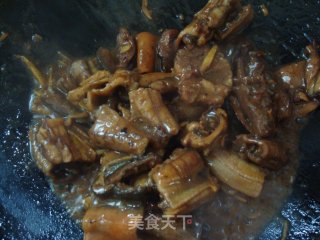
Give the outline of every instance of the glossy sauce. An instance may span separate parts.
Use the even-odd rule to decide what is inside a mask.
[[[292,190],[292,186],[295,176],[298,163],[299,155],[297,147],[298,145],[299,131],[301,126],[292,121],[291,123],[284,126],[277,133],[278,138],[282,141],[288,151],[289,163],[277,172],[269,171],[261,194],[258,198],[249,198],[229,188],[221,183],[222,189],[215,196],[212,201],[192,213],[193,223],[186,227],[190,234],[183,233],[184,239],[253,239],[262,232],[269,222],[279,211]],[[53,190],[61,199],[66,206],[71,216],[80,224],[89,200],[93,205],[98,205],[102,203],[108,206],[121,206],[121,201],[112,198],[102,201],[96,198],[90,190],[91,186],[97,175],[98,171],[98,164],[94,164],[83,173],[68,183],[64,181],[59,180],[55,182],[51,180],[51,185]],[[141,239],[155,239],[155,235],[147,236],[142,235]],[[158,239],[167,239],[159,237]]]

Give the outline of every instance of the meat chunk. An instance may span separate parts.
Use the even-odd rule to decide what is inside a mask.
[[[62,59],[59,60],[57,64],[53,67],[53,74],[52,78],[57,80],[56,87],[62,91],[66,93],[78,87],[81,83],[83,81],[89,77],[92,73],[88,65],[88,61],[86,59],[82,59],[71,62],[71,60],[66,58],[65,56],[61,56]]]
[[[303,118],[305,117],[312,112],[316,110],[319,106],[320,105],[318,101],[316,100],[311,100],[307,101],[303,101],[294,105],[293,108],[293,116],[296,118]]]
[[[209,81],[204,79],[194,78],[191,78],[183,80],[179,83],[179,94],[182,100],[188,103],[199,103],[219,107],[223,104],[226,97],[230,93],[230,88],[222,84],[216,85]]]
[[[129,92],[129,96],[131,108],[132,118],[135,119],[142,118],[145,123],[157,129],[162,133],[161,135],[170,137],[176,135],[179,130],[179,126],[164,103],[160,94],[158,91],[146,88],[138,88],[140,89]]]
[[[136,154],[143,154],[149,142],[148,138],[145,135],[142,131],[138,130],[127,120],[119,116],[117,112],[106,106],[101,106],[96,115],[97,118],[89,133],[90,137],[97,146],[122,152]]]
[[[94,207],[96,208],[91,208],[86,212],[82,222],[82,228],[84,232],[84,240],[104,240],[108,239],[117,240],[138,240],[137,233],[136,234],[137,228],[129,229],[130,225],[134,225],[135,223],[132,217],[137,216],[142,216],[143,212],[138,210],[133,209],[129,209],[125,210],[115,208],[107,207]]]
[[[124,87],[128,89],[135,89],[138,85],[138,76],[136,72],[132,72],[127,70],[118,70],[112,75],[107,71],[99,71],[86,80],[87,81],[82,82],[81,86],[73,90],[68,93],[68,100],[73,103],[82,107],[89,111],[96,109],[101,103],[106,103],[108,98],[116,89],[120,87]],[[104,101],[99,100],[103,97]]]
[[[110,72],[106,71],[103,70],[98,72],[87,79],[81,83],[81,85],[77,88],[71,91],[69,91],[67,98],[70,102],[77,104],[81,101],[86,97],[88,92],[96,88],[97,88],[101,87],[110,82],[111,75]]]
[[[121,28],[117,37],[117,55],[119,63],[118,67],[123,68],[127,68],[134,57],[136,53],[136,43],[134,37],[130,34],[128,30],[124,28]]]
[[[291,103],[292,109],[292,116],[295,118],[303,118],[313,111],[318,108],[319,104],[318,100],[317,99],[313,99],[309,97],[305,90],[305,89],[298,88],[291,91],[291,95],[292,105]]]
[[[154,82],[149,85],[150,88],[157,91],[162,94],[167,93],[172,93],[177,91],[178,87],[178,80],[175,78],[168,78],[164,79],[157,81]]]
[[[318,47],[314,44],[306,47],[307,60],[289,64],[282,67],[276,71],[276,75],[278,79],[280,79],[285,83],[289,85],[289,87],[294,89],[298,88],[305,89],[310,97],[315,97],[319,94],[320,90],[320,57],[318,53]]]
[[[107,101],[101,101],[100,98],[108,99],[111,95],[113,93],[120,87],[124,87],[125,88],[129,91],[132,89],[136,89],[138,86],[137,80],[138,78],[137,74],[138,73],[125,70],[117,70],[112,76],[109,82],[103,88],[99,89],[94,89],[88,92],[87,95],[87,106],[88,110],[92,110],[94,109],[102,103]]]
[[[178,77],[177,79],[175,73],[170,72],[170,73],[159,72],[155,72],[153,73],[149,73],[141,75],[140,76],[139,81],[139,85],[142,87],[148,87],[155,90],[159,91],[161,93],[175,92],[178,88]]]
[[[209,0],[207,4],[197,13],[196,13],[192,22],[181,31],[178,37],[178,42],[183,41],[186,45],[197,44],[199,47],[205,44],[213,37],[214,31],[222,27],[225,23],[229,15],[238,8],[240,4],[240,0]]]
[[[230,98],[232,106],[238,118],[247,129],[248,131],[261,137],[268,136],[274,132],[275,126],[275,116],[272,101],[272,95],[268,89],[267,76],[265,72],[265,67],[263,61],[263,54],[260,52],[246,52],[248,53],[243,53],[236,59],[236,67],[237,75],[234,79],[233,95]]]
[[[169,72],[172,70],[174,63],[174,58],[176,54],[177,48],[175,41],[179,33],[179,31],[175,29],[166,29],[162,34],[158,43],[157,48],[157,52],[161,60],[161,67],[162,71]]]
[[[221,40],[226,39],[227,37],[239,32],[240,32],[244,29],[252,22],[254,15],[254,13],[253,8],[251,4],[242,7],[234,18],[235,19],[228,20],[226,24],[224,26],[217,30],[216,37]]]
[[[258,197],[262,191],[265,178],[265,173],[260,169],[256,166],[245,161],[238,155],[236,153],[224,151],[213,152],[210,156],[206,158],[212,172],[217,178],[223,182],[236,190],[241,192],[251,197]]]
[[[64,95],[57,91],[51,90],[45,90],[41,95],[41,99],[44,105],[48,107],[50,109],[56,114],[60,115],[61,116],[65,116],[79,112],[79,110],[67,101],[66,97]]]
[[[248,135],[239,135],[236,140],[234,144],[236,150],[243,154],[247,159],[261,166],[274,170],[278,169],[288,162],[287,152],[279,142],[274,140],[259,139]]]
[[[231,88],[233,84],[232,80],[232,76],[233,76],[231,67],[228,61],[224,55],[219,49],[217,45],[214,45],[208,53],[203,60],[203,61],[200,68],[202,68],[201,71],[203,78],[207,80],[216,85],[223,85],[231,89]],[[204,66],[208,66],[204,68],[203,69]],[[213,52],[211,51],[215,51],[215,53]],[[213,56],[210,55],[213,54]]]
[[[137,90],[129,92],[129,96],[131,108],[131,120],[134,126],[140,130],[144,132],[155,148],[161,148],[165,146],[168,142],[171,137],[178,134],[179,130],[179,126],[174,118],[163,101],[162,97],[158,91],[148,88],[140,88]]]
[[[63,119],[43,119],[41,126],[35,126],[33,130],[30,132],[32,145],[32,153],[39,168],[47,175],[52,175],[54,168],[60,165],[78,162],[94,162],[96,159],[96,153],[89,140],[89,138],[86,133],[76,126],[66,127]]]
[[[149,73],[141,75],[139,81],[139,85],[142,87],[148,87],[158,91],[162,94],[165,93],[171,92],[175,92],[178,88],[178,79],[175,74],[176,73],[171,72],[169,73],[159,72],[155,72],[153,73]]]
[[[287,117],[289,110],[295,118],[305,117],[311,112],[318,108],[319,104],[317,99],[320,91],[320,58],[318,54],[317,49],[314,45],[309,45],[306,49],[308,56],[307,61],[301,61],[294,63],[289,64],[282,67],[276,71],[275,75],[283,84],[289,88],[289,92],[284,95],[282,89],[282,93],[277,92],[275,96],[275,100],[278,106],[278,116],[281,109],[280,115],[286,115]],[[291,103],[288,105],[288,94],[291,99]],[[279,102],[282,103],[282,107],[279,106]]]
[[[225,135],[227,128],[227,115],[225,111],[221,109],[214,110],[212,109],[207,112],[203,114],[199,122],[191,122],[187,124],[186,129],[186,134],[183,136],[181,141],[184,146],[188,147],[204,149],[209,147],[213,147],[213,145],[221,147],[222,146],[223,138]]]
[[[152,83],[153,83],[164,80],[170,80],[176,76],[176,74],[171,72],[170,73],[158,72],[151,72],[153,73],[148,73],[140,75],[139,78],[139,85],[142,87],[150,87]]]
[[[204,163],[199,155],[196,151],[190,150],[178,149],[173,152],[171,157],[162,164],[154,168],[150,173],[154,182],[155,182],[158,190],[163,198],[162,202],[159,206],[163,209],[165,214],[181,214],[189,212],[198,207],[205,202],[211,199],[218,190],[218,186],[215,180],[207,174]]]
[[[74,114],[77,114],[81,112],[80,110],[67,101],[66,97],[59,91],[58,91],[51,89],[36,89],[34,94],[31,100],[31,111],[35,114],[36,114],[59,117],[63,117]]]
[[[190,49],[186,48],[179,51],[176,57],[175,64],[175,71],[180,75],[179,90],[179,94],[182,100],[189,103],[198,103],[212,105],[219,108],[224,102],[225,98],[229,95],[232,85],[232,73],[230,65],[223,55],[218,49],[218,45],[214,45],[210,49],[206,47],[197,47]]]
[[[174,65],[174,69],[177,74],[190,76],[192,74],[199,74],[200,72],[200,68],[203,61],[203,60],[210,50],[208,46],[204,46],[202,47],[184,48],[178,50],[178,51],[175,58]]]
[[[140,174],[151,170],[156,164],[160,163],[160,158],[156,155],[151,153],[145,156],[129,155],[120,154],[120,153],[111,152],[104,155],[100,161],[101,167],[99,175],[92,187],[94,192],[99,195],[104,194],[102,195],[114,193],[118,195],[124,194],[126,195],[130,194],[132,195],[136,195],[143,192],[148,187],[137,187],[124,183],[123,181],[125,178],[138,176]]]
[[[304,80],[305,74],[306,61],[299,61],[299,62],[287,64],[288,65],[283,66],[277,70],[275,74],[277,78],[283,82],[283,83],[288,85],[291,88],[304,88],[305,86]]]

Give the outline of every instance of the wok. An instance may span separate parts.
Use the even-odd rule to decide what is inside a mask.
[[[46,179],[31,160],[28,142],[28,128],[31,118],[28,108],[29,98],[33,85],[30,77],[18,61],[14,58],[14,54],[25,54],[35,59],[42,59],[36,63],[41,67],[51,62],[58,50],[77,57],[93,54],[99,46],[113,47],[118,27],[124,26],[133,31],[146,30],[156,32],[162,28],[180,28],[192,19],[192,15],[204,5],[206,1],[202,0],[149,1],[154,17],[153,21],[149,21],[140,13],[140,1],[126,0],[119,1],[99,0],[1,0],[0,5],[0,31],[9,33],[8,38],[0,44],[0,239],[56,239],[60,240],[83,239],[80,227],[71,219],[61,203],[51,191]],[[320,239],[320,112],[316,111],[305,124],[300,137],[300,165],[292,194],[284,204],[282,209],[266,227],[257,239],[280,239],[284,219],[288,220],[290,224],[288,239]],[[264,49],[274,57],[270,59],[271,64],[280,64],[289,62],[300,57],[302,49],[314,39],[320,41],[320,2],[316,0],[299,0],[259,1],[253,3],[257,11],[255,22],[247,32],[256,42],[259,48]],[[259,9],[260,3],[265,3],[269,9],[269,16],[264,17]],[[183,14],[184,20],[179,19],[179,14]]]

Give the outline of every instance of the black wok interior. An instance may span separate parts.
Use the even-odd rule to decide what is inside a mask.
[[[28,101],[33,86],[30,76],[15,58],[14,54],[25,54],[41,61],[35,62],[41,67],[52,61],[58,49],[72,56],[77,57],[93,54],[99,46],[112,47],[119,27],[123,26],[134,31],[148,30],[156,33],[161,28],[180,28],[190,21],[193,14],[205,4],[204,0],[193,1],[189,0],[160,1],[150,0],[149,4],[154,14],[154,19],[151,23],[140,13],[140,1],[126,0],[119,1],[99,0],[37,0],[1,0],[0,5],[0,31],[9,33],[9,39],[0,43],[0,187],[0,239],[83,239],[80,227],[70,218],[58,199],[53,195],[45,178],[32,161],[29,153],[28,138],[28,129],[31,118],[28,108]],[[257,11],[257,16],[248,33],[256,42],[258,46],[275,58],[269,59],[272,64],[286,63],[301,57],[302,49],[314,39],[320,42],[320,2],[316,0],[299,0],[263,1],[252,1]],[[320,111],[316,111],[309,119],[301,134],[299,147],[301,152],[300,167],[292,195],[284,205],[282,210],[266,228],[259,239],[278,239],[281,235],[283,220],[288,219],[290,223],[289,239],[320,239],[320,158]],[[259,9],[260,3],[266,3],[271,14],[265,18]],[[43,41],[34,47],[32,39],[35,34],[42,36]],[[182,22],[178,17],[182,13],[185,17]]]

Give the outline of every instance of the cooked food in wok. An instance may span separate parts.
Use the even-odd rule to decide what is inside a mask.
[[[297,166],[299,123],[319,106],[320,80],[320,61],[318,46],[314,43],[306,47],[304,59],[284,66],[274,67],[267,63],[263,49],[258,49],[242,32],[252,23],[254,12],[251,5],[242,5],[240,0],[210,0],[184,29],[164,29],[160,35],[149,32],[134,33],[124,28],[120,29],[113,50],[101,46],[93,56],[76,60],[59,52],[56,60],[45,69],[39,69],[27,56],[18,56],[28,69],[37,83],[32,95],[30,107],[34,117],[30,130],[31,151],[36,164],[50,180],[53,189],[62,200],[70,213],[82,226],[85,240],[184,239],[242,239],[257,235],[289,194]]]

